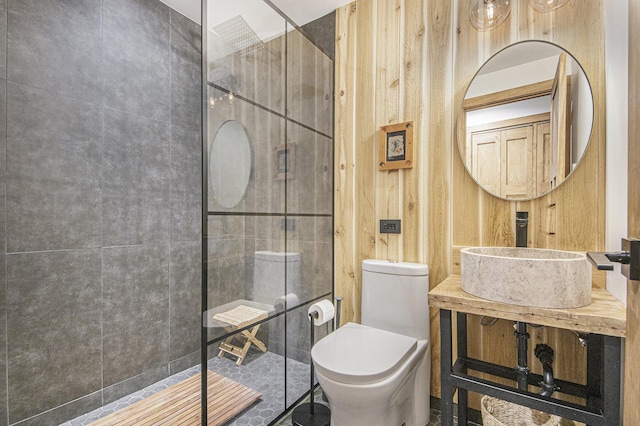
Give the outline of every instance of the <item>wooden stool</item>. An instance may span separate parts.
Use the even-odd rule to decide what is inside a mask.
[[[249,329],[244,330],[238,334],[232,335],[220,344],[218,357],[220,358],[226,353],[237,357],[236,365],[240,366],[252,344],[256,346],[263,352],[267,351],[266,345],[255,337],[261,325],[260,323]],[[225,312],[214,315],[213,319],[229,325],[226,329],[230,331],[244,327],[254,322],[267,318],[268,312],[263,310],[252,308],[244,305],[240,305],[235,308]],[[241,341],[242,346],[237,346],[233,344],[234,337]],[[243,343],[241,338],[245,339]]]

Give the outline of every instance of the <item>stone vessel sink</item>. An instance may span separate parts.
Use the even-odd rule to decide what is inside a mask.
[[[574,308],[591,304],[592,275],[591,266],[583,253],[544,249],[501,247],[475,247],[461,249],[461,286],[463,291],[485,299],[521,306],[548,308]]]

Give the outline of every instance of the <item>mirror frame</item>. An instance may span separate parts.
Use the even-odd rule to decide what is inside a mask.
[[[583,66],[568,50],[557,44],[546,40],[528,39],[507,45],[490,56],[476,71],[466,87],[464,96],[460,104],[456,127],[456,135],[455,139],[460,157],[466,171],[476,184],[486,192],[494,197],[508,201],[530,201],[547,195],[567,181],[579,166],[587,152],[593,136],[595,115],[595,108],[592,84]],[[469,163],[466,158],[467,138],[466,116],[467,112],[484,108],[503,105],[514,102],[531,99],[552,94],[554,87],[554,80],[549,80],[533,83],[518,87],[490,93],[490,94],[467,98],[470,88],[484,67],[496,57],[513,46],[525,44],[533,42],[548,44],[558,49],[560,53],[565,53],[568,60],[572,60],[584,77],[587,84],[591,102],[591,113],[589,130],[584,149],[574,167],[553,187],[539,194],[533,194],[529,197],[511,197],[501,196],[477,181],[469,167]]]

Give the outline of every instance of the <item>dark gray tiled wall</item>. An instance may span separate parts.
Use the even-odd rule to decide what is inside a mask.
[[[8,424],[7,395],[7,379],[6,375],[7,367],[7,350],[6,346],[7,336],[7,326],[6,322],[7,318],[7,308],[6,303],[0,303],[0,425],[4,425]],[[3,253],[0,257],[0,301],[6,301],[6,281],[5,256]]]
[[[321,48],[325,51],[331,60],[335,58],[335,25],[336,13],[334,11],[322,17],[317,19],[302,26],[302,30]]]
[[[164,245],[137,246],[105,248],[103,254],[103,376],[104,386],[110,386],[146,371],[168,364],[169,360],[169,245]]]
[[[9,416],[11,423],[16,422],[97,391],[101,386],[101,373],[99,367],[101,360],[101,314],[100,303],[101,281],[101,249],[96,249],[82,250],[65,250],[11,254],[6,257],[8,286],[7,291],[8,366]]]
[[[0,342],[0,425],[28,425],[59,424],[168,376],[174,368],[198,361],[199,339],[201,190],[200,185],[200,27],[157,0],[0,0],[0,302]]]
[[[7,17],[8,13],[7,8],[7,0],[0,0],[0,78],[6,79],[7,47]]]
[[[104,18],[103,31],[104,42],[103,47],[105,82],[105,89],[104,101],[107,106],[166,123],[170,121],[170,79],[171,75],[170,64],[170,8],[156,0],[123,1],[119,0],[103,0]]]
[[[57,0],[22,0],[10,2],[8,11],[7,62],[7,79],[14,82],[45,89],[58,94],[82,99],[100,105],[102,97],[101,45],[102,39],[102,0],[77,0],[70,3]]]
[[[108,246],[118,246],[169,242],[170,202],[170,125],[133,114],[105,107],[105,143],[103,159],[103,185],[102,189],[103,209],[103,245]]]
[[[200,331],[200,313],[192,308],[200,305],[201,281],[200,242],[172,243],[170,257],[170,290],[171,306],[170,310],[171,324],[170,359],[175,360],[193,353],[199,351]]]
[[[97,247],[101,245],[100,227],[101,219],[101,182],[100,169],[103,142],[102,121],[102,110],[100,106],[32,87],[7,81],[7,198],[7,252],[12,253],[16,252]]]
[[[6,80],[0,79],[0,253],[3,254],[6,252],[6,229],[5,224],[6,202],[6,149],[7,145],[6,132],[7,128],[6,123],[7,116],[6,111]],[[0,270],[4,264],[5,263],[0,263]]]
[[[201,233],[201,183],[200,168],[196,166],[201,160],[201,133],[173,125],[171,130],[171,213],[170,234],[172,242],[182,242],[199,240]]]
[[[201,95],[200,86],[194,86],[192,81],[197,81],[201,78],[200,67],[201,55],[200,57],[201,43],[200,28],[192,23],[186,18],[178,14],[173,14],[171,24],[171,106],[172,124],[180,127],[198,132],[201,132]]]

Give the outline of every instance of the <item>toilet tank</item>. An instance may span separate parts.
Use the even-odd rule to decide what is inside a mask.
[[[385,260],[370,260],[363,260],[362,267],[362,324],[373,327],[409,336],[422,340],[429,340],[430,322],[428,304],[429,281],[428,276],[428,265],[416,263],[396,262]]]
[[[292,252],[256,251],[254,254],[254,272],[252,300],[261,303],[274,305],[282,297],[287,293],[300,294],[301,278],[301,254]]]

